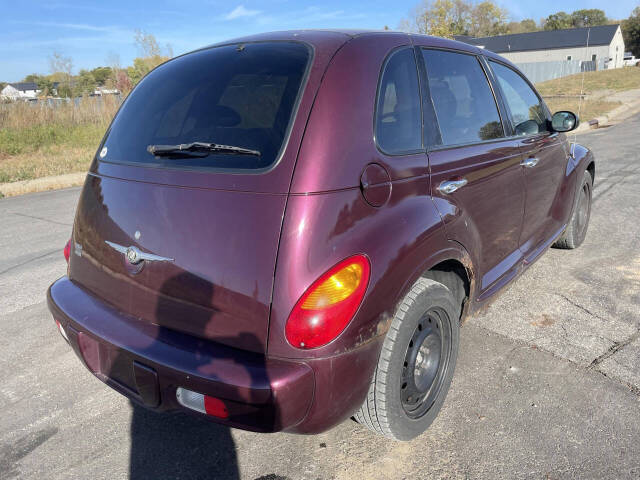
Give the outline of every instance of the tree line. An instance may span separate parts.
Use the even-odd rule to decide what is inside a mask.
[[[501,7],[492,0],[479,1],[459,0],[426,0],[413,9],[409,16],[401,22],[400,29],[432,35],[451,38],[458,35],[480,37],[531,32],[545,30],[553,30],[585,27],[621,23],[622,29],[627,50],[633,51],[636,56],[640,56],[640,6],[635,8],[629,18],[621,21],[608,18],[602,9],[579,9],[569,13],[563,11],[559,11],[537,21],[531,17],[518,21],[512,21],[510,13],[507,9]]]
[[[126,94],[151,70],[174,56],[170,44],[163,48],[159,45],[154,35],[137,29],[133,39],[138,49],[139,56],[135,58],[131,66],[121,67],[118,54],[110,54],[107,60],[108,66],[100,66],[90,70],[81,69],[74,75],[73,59],[58,52],[53,52],[49,59],[49,74],[43,74],[35,73],[27,75],[22,81],[36,83],[40,92],[40,97],[55,96],[69,98],[93,94],[98,87],[103,87],[107,89],[116,89]],[[8,83],[0,82],[0,91]]]

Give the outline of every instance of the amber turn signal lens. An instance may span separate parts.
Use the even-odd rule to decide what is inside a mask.
[[[353,263],[346,266],[334,273],[312,291],[310,293],[302,304],[300,308],[308,310],[323,308],[341,301],[347,298],[356,291],[362,280],[363,268],[360,263]]]
[[[309,287],[299,300],[289,316],[285,329],[285,334],[289,343],[295,347],[304,349],[315,348],[325,345],[333,340],[343,331],[358,309],[366,291],[370,274],[370,264],[368,258],[363,255],[355,255],[344,260],[336,265],[324,274]]]

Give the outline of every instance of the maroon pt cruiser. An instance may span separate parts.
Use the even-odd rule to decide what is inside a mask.
[[[98,149],[80,196],[71,239],[65,249],[69,272],[49,288],[48,303],[59,330],[88,369],[103,382],[137,402],[158,411],[185,410],[233,427],[257,431],[322,432],[351,417],[378,433],[403,441],[425,431],[441,408],[454,374],[461,322],[482,308],[552,245],[572,249],[583,243],[589,219],[595,164],[590,150],[568,142],[566,135],[579,121],[570,111],[551,114],[537,92],[513,64],[488,51],[454,41],[405,33],[300,31],[259,35],[203,48],[168,61],[146,76],[124,102]]]

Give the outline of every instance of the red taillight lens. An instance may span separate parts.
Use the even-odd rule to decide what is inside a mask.
[[[229,417],[229,412],[224,402],[217,398],[206,395],[186,389],[182,387],[178,387],[176,391],[176,398],[180,404],[187,408],[212,416],[225,419]]]
[[[288,341],[293,347],[308,349],[322,346],[332,341],[343,331],[356,312],[366,291],[370,274],[370,264],[367,257],[363,255],[355,255],[340,262],[324,274],[309,287],[299,300],[293,309],[286,323],[285,334]]]
[[[67,263],[69,263],[70,256],[71,250],[71,238],[66,244],[63,251],[64,256]]]
[[[206,395],[204,397],[204,407],[207,414],[215,417],[222,418],[229,418],[229,413],[226,406],[223,401],[217,398]]]

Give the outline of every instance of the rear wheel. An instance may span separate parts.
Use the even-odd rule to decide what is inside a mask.
[[[591,209],[593,180],[589,171],[585,171],[580,189],[577,196],[574,210],[567,227],[560,238],[552,245],[557,248],[570,249],[576,248],[582,244],[585,238],[589,222]]]
[[[416,283],[401,303],[385,339],[375,373],[366,400],[355,416],[356,420],[377,433],[398,440],[409,440],[423,433],[436,417],[446,397],[453,375],[457,356],[459,339],[459,311],[453,294],[446,286],[433,280],[423,278]]]

